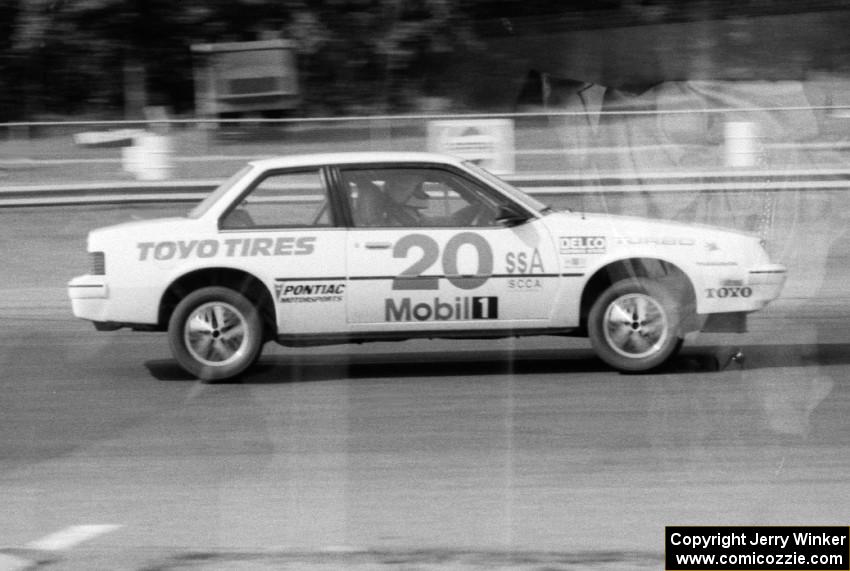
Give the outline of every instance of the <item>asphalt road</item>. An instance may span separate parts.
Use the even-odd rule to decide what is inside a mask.
[[[794,276],[788,295],[754,319],[746,336],[699,336],[667,370],[653,375],[619,375],[604,368],[584,341],[547,338],[488,342],[414,342],[292,350],[269,346],[258,368],[239,383],[203,385],[186,377],[171,359],[164,335],[126,332],[100,333],[71,317],[63,286],[69,277],[85,271],[84,230],[132,215],[132,211],[28,209],[0,211],[3,272],[0,276],[0,548],[0,570],[48,560],[52,569],[265,569],[269,568],[550,569],[659,569],[665,525],[797,524],[846,525],[850,506],[850,383],[850,308],[844,285],[850,277],[843,215],[807,222],[799,238],[813,240],[789,254]],[[742,348],[744,362],[728,361],[735,348]]]

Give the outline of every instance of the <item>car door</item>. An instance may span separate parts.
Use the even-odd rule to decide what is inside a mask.
[[[325,171],[319,167],[266,172],[262,174],[222,217],[219,225],[223,240],[228,249],[227,255],[238,261],[244,269],[263,279],[273,296],[279,334],[286,336],[319,336],[346,331],[345,301],[346,275],[345,252],[347,230],[339,224],[340,214],[336,202],[330,199]]]
[[[348,235],[348,297],[347,320],[352,331],[531,329],[548,326],[559,283],[558,260],[552,239],[544,225],[529,211],[525,223],[508,226],[496,221],[500,206],[510,202],[508,198],[462,172],[431,165],[340,168],[339,180],[351,206],[352,226]]]

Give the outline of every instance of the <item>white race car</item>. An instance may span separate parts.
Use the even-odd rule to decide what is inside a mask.
[[[266,341],[295,346],[424,338],[491,338],[530,335],[587,336],[600,359],[622,371],[654,370],[676,353],[687,331],[744,331],[747,313],[760,309],[779,295],[787,274],[784,267],[771,262],[756,236],[716,228],[618,216],[554,211],[472,163],[450,157],[421,153],[345,153],[285,157],[251,162],[183,217],[126,223],[91,231],[88,241],[92,272],[72,279],[68,288],[75,316],[92,321],[97,329],[167,330],[174,358],[190,373],[207,381],[237,376],[257,360]]]

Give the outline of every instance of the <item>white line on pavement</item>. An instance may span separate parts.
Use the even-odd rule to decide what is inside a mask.
[[[50,551],[59,551],[69,549],[81,543],[92,539],[100,535],[111,532],[123,526],[120,525],[106,524],[104,525],[80,525],[72,526],[49,535],[43,538],[28,543],[26,547],[30,549]]]
[[[24,559],[13,555],[0,553],[0,571],[23,571],[33,568],[34,562],[27,559]]]

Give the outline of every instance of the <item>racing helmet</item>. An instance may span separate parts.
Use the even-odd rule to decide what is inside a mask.
[[[401,172],[386,182],[387,194],[390,200],[397,205],[402,206],[406,206],[418,209],[424,209],[428,207],[428,201],[429,197],[423,188],[423,180],[421,175],[410,172]]]

